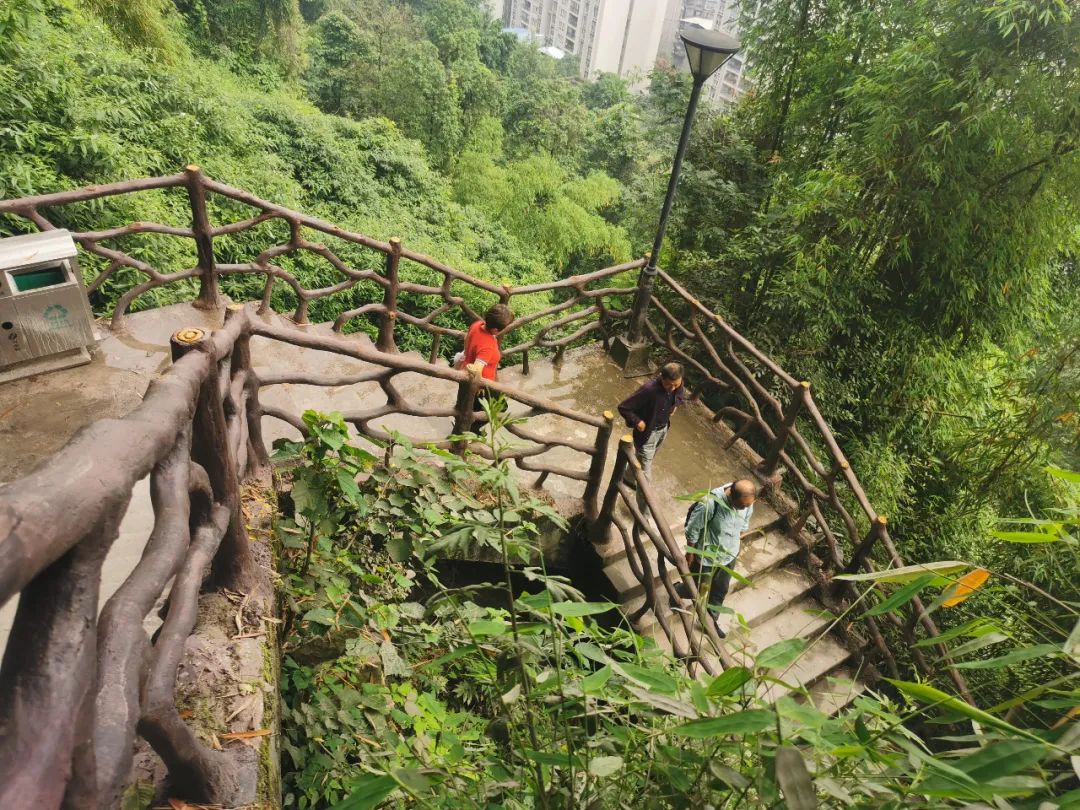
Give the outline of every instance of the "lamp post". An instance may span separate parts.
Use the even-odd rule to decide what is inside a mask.
[[[625,376],[639,376],[649,372],[648,346],[644,339],[645,319],[657,270],[657,264],[694,117],[704,82],[741,48],[739,41],[727,34],[700,29],[688,29],[680,32],[693,78],[693,85],[652,249],[647,264],[640,273],[628,333],[613,343],[612,354],[621,365]]]

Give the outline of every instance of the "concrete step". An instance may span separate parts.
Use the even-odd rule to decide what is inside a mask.
[[[821,678],[837,669],[851,657],[850,651],[831,636],[824,636],[817,639],[802,653],[798,659],[786,668],[774,670],[771,675],[784,683],[770,682],[763,682],[758,691],[759,697],[772,703],[799,687],[810,688]]]
[[[801,599],[812,589],[813,583],[808,574],[792,567],[783,567],[773,569],[754,581],[753,587],[744,588],[729,595],[724,606],[741,615],[748,626],[755,627],[762,624],[783,610],[788,605]]]
[[[674,654],[674,645],[654,615],[650,611],[637,625],[637,633],[643,637],[653,639],[658,646],[670,654]],[[702,658],[708,660],[718,672],[723,668],[718,657],[712,649],[708,636],[698,622],[696,616],[690,616],[692,621],[691,630],[702,653]],[[677,640],[688,650],[690,649],[686,628],[678,614],[668,611],[666,615],[669,624]]]
[[[809,700],[820,710],[829,715],[834,715],[845,709],[861,694],[866,691],[867,685],[857,678],[854,670],[849,666],[843,666],[834,670],[818,680],[809,690]]]
[[[769,619],[754,627],[748,632],[738,628],[733,629],[731,636],[733,646],[744,655],[753,656],[758,652],[782,640],[793,638],[801,638],[809,640],[817,636],[828,627],[831,619],[823,609],[822,605],[812,598],[803,598],[788,605]]]
[[[797,551],[799,546],[785,536],[775,531],[763,536],[759,535],[745,543],[734,566],[736,572],[753,582],[790,560]],[[612,583],[620,593],[625,603],[643,595],[644,587],[633,574],[628,561],[625,547],[606,557],[604,570]],[[662,589],[657,572],[658,551],[651,541],[645,541],[645,549],[658,589]],[[731,587],[732,594],[745,587],[740,581],[733,579]],[[675,573],[672,565],[668,562],[668,569]]]

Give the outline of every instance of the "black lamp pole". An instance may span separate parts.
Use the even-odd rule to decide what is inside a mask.
[[[647,348],[643,340],[645,320],[657,271],[657,264],[690,135],[693,120],[705,81],[740,49],[740,43],[734,38],[722,33],[696,29],[691,29],[680,32],[688,57],[693,78],[693,85],[651,253],[647,264],[640,272],[628,333],[621,351],[625,374],[631,376],[647,372]]]

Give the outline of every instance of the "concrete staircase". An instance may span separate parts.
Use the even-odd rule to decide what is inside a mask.
[[[781,682],[763,684],[759,696],[772,702],[801,688],[807,690],[808,698],[820,709],[830,714],[840,711],[866,689],[859,679],[852,652],[827,632],[832,618],[812,594],[813,582],[796,560],[797,545],[785,535],[778,520],[769,525],[758,518],[752,524],[756,534],[745,539],[734,570],[750,582],[749,586],[733,579],[720,624],[727,634],[725,646],[736,663],[753,669],[755,656],[769,646],[788,639],[803,638],[808,646],[789,667],[769,673]],[[619,594],[622,612],[634,621],[636,631],[670,653],[674,647],[652,609],[645,609],[645,588],[634,575],[621,540],[599,550],[609,552],[603,558],[604,572]],[[657,600],[655,610],[664,612],[669,624],[682,644],[687,644],[686,629],[675,612],[685,611],[697,626],[697,619],[688,600],[673,606],[659,578],[655,577]],[[650,540],[643,538],[652,571],[656,576],[657,552]],[[680,548],[686,548],[682,522],[670,526]],[[699,642],[708,650],[708,641],[703,631],[698,630]]]

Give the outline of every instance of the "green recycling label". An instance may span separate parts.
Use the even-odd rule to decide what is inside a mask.
[[[72,327],[69,321],[69,311],[65,307],[57,303],[47,306],[42,315],[43,319],[50,330],[55,331]]]

